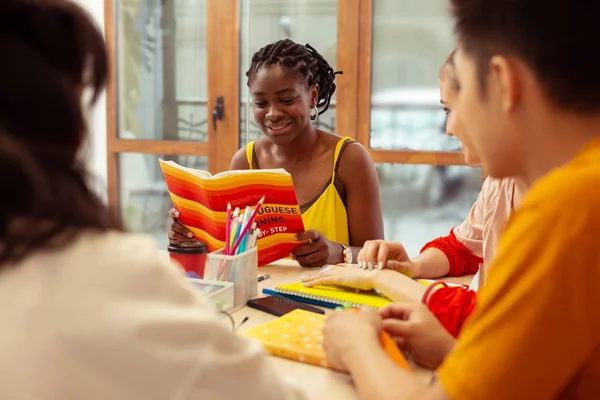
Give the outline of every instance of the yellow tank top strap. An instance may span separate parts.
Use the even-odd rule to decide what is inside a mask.
[[[334,161],[332,175],[332,183],[334,180],[336,171],[336,167],[338,162],[338,159],[341,149],[345,142],[349,140],[354,140],[350,137],[343,137],[337,143],[334,155]]]
[[[249,169],[253,170],[253,158],[255,141],[252,141],[248,143],[246,147],[246,151],[247,161],[249,165]]]

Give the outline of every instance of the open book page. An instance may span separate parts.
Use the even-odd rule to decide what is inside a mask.
[[[289,175],[285,169],[266,169],[244,170],[230,170],[221,172],[214,175],[207,171],[203,170],[194,169],[182,166],[173,161],[168,161],[160,160],[161,163],[167,164],[175,168],[180,169],[196,176],[203,179],[218,179],[224,177],[235,175],[256,174],[278,174]]]
[[[165,161],[161,159],[159,159],[160,163],[163,164],[163,163],[171,166],[174,168],[178,168],[189,173],[194,175],[200,178],[207,179],[212,179],[213,177],[211,173],[207,171],[189,168],[180,165],[173,161]]]
[[[225,177],[233,175],[260,174],[277,174],[290,175],[285,169],[251,169],[253,170],[247,169],[249,170],[230,170],[218,173],[212,177],[216,179],[218,178]]]
[[[257,213],[255,221],[260,232],[256,242],[258,249],[258,264],[264,265],[288,256],[300,243],[295,240],[296,235],[304,231],[301,214],[291,177],[286,171],[274,173],[268,170],[242,171],[208,178],[198,175],[198,170],[190,170],[173,163],[160,160],[160,165],[174,206],[180,213],[180,222],[193,232],[196,238],[205,242],[211,252],[223,248],[226,233],[227,205],[231,203],[232,209],[239,208],[242,212],[247,207],[255,207],[260,198],[265,196],[264,203]]]

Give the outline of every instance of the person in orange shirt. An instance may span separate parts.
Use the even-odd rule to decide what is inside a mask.
[[[324,346],[329,362],[353,376],[360,398],[429,399],[596,399],[600,390],[600,319],[596,316],[600,305],[600,252],[597,243],[600,232],[600,121],[600,82],[597,78],[600,58],[589,56],[600,52],[600,42],[594,40],[600,15],[600,3],[595,1],[519,0],[496,2],[485,0],[450,0],[460,46],[454,59],[459,92],[455,108],[463,117],[465,129],[489,174],[495,177],[521,176],[530,189],[522,204],[509,221],[502,237],[485,286],[481,292],[474,312],[466,323],[453,350],[437,371],[437,379],[430,385],[396,367],[380,346],[378,336],[382,328],[390,333],[409,351],[423,347],[441,329],[422,330],[434,316],[423,306],[395,304],[378,312],[334,313],[325,326]]]

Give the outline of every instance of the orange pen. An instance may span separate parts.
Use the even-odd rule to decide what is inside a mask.
[[[380,335],[380,343],[384,350],[396,365],[409,372],[411,372],[411,368],[403,354],[391,337],[386,331],[382,331]],[[360,309],[356,308],[344,308],[354,311],[360,311]]]

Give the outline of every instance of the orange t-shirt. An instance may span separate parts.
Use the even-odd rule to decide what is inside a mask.
[[[450,399],[508,399],[512,400],[549,399],[600,399],[600,138],[589,142],[570,163],[550,173],[533,185],[520,208],[511,219],[502,238],[485,287],[481,290],[476,309],[464,327],[456,347],[439,369],[439,379]]]

